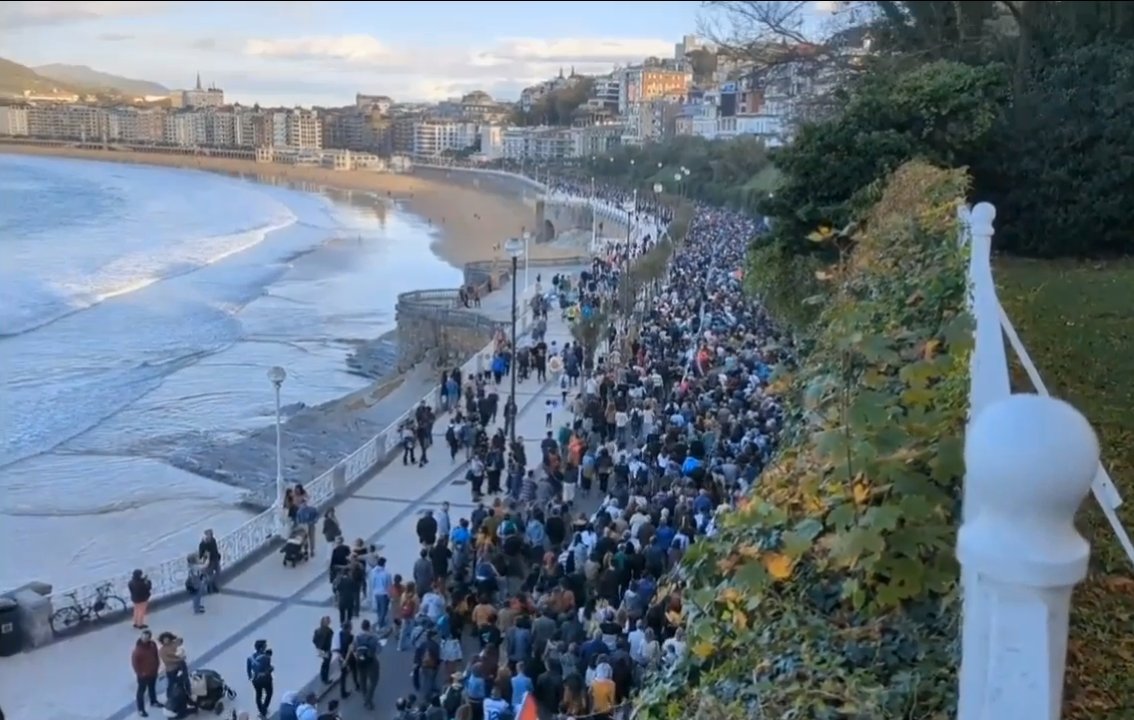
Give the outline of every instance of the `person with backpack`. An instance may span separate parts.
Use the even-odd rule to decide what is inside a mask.
[[[437,630],[429,629],[426,634],[426,639],[415,649],[414,664],[415,689],[426,697],[429,697],[440,689],[438,683],[438,676],[441,663],[441,652]]]
[[[255,697],[255,701],[260,718],[264,719],[269,716],[271,701],[274,689],[273,678],[274,667],[272,663],[272,651],[268,646],[267,641],[261,639],[254,642],[254,651],[247,660],[246,667],[248,677],[253,687]]]
[[[374,696],[380,676],[380,670],[378,655],[381,649],[381,645],[377,636],[373,631],[369,620],[362,620],[360,632],[355,636],[351,652],[354,658],[358,672],[359,687],[363,695],[364,708],[374,710]]]

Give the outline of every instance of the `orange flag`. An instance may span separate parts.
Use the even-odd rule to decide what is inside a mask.
[[[533,693],[529,692],[525,696],[516,720],[539,720],[537,705]]]

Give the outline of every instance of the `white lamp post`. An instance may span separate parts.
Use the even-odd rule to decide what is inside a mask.
[[[282,471],[282,438],[281,415],[281,387],[287,376],[285,369],[279,366],[272,366],[268,372],[268,378],[274,386],[275,394],[276,463],[276,496],[275,507],[278,512],[278,534],[283,538],[287,533],[287,527],[284,503],[286,488]]]

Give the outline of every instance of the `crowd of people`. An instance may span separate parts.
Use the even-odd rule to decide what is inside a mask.
[[[683,587],[665,579],[690,546],[713,533],[716,514],[732,505],[752,486],[773,451],[782,419],[780,403],[765,391],[772,371],[790,349],[759,306],[742,292],[743,255],[756,226],[747,218],[722,210],[698,207],[685,241],[676,250],[660,291],[640,326],[627,335],[611,328],[607,348],[591,357],[576,343],[535,349],[544,359],[539,381],[557,382],[559,393],[549,393],[548,429],[537,450],[519,438],[513,443],[486,403],[498,379],[492,371],[457,381],[458,410],[446,432],[454,462],[466,458],[475,507],[467,517],[455,517],[448,507],[423,515],[416,528],[421,557],[401,577],[377,560],[365,581],[376,619],[323,632],[324,647],[343,660],[342,691],[352,684],[371,698],[380,663],[378,637],[390,633],[396,648],[412,654],[412,684],[393,709],[397,720],[512,720],[534,704],[542,717],[620,718],[645,675],[680,661],[687,650],[682,629]],[[578,288],[577,303],[601,307],[612,303],[621,263],[599,258],[577,278],[552,278],[553,289],[568,283]],[[648,249],[648,240],[624,251],[637,255]]]
[[[773,367],[790,359],[791,345],[742,287],[745,251],[758,226],[748,218],[721,209],[698,207],[637,327],[609,327],[602,349],[546,341],[546,313],[556,297],[568,297],[579,313],[616,309],[620,274],[652,245],[650,238],[612,248],[581,274],[551,277],[548,296],[537,293],[535,333],[516,350],[504,338],[492,365],[470,376],[445,373],[440,411],[449,413],[445,434],[451,465],[465,462],[474,510],[459,518],[447,504],[422,516],[417,524],[418,560],[409,568],[390,568],[375,547],[346,544],[332,512],[323,516],[338,618],[324,618],[312,635],[324,683],[337,683],[339,697],[321,715],[314,700],[287,693],[279,709],[281,720],[337,718],[339,701],[357,691],[371,710],[387,644],[411,657],[412,677],[392,711],[396,720],[525,720],[534,707],[541,717],[622,718],[644,677],[681,661],[687,651],[682,629],[683,587],[669,573],[691,545],[714,533],[715,517],[747,493],[774,451],[783,416],[779,401],[766,391]],[[546,391],[545,437],[510,439],[518,410],[512,397],[500,405],[500,387],[514,371],[518,381],[556,385]],[[403,462],[423,465],[433,438],[433,409],[425,407],[406,430]],[[271,709],[271,650],[257,644],[247,667],[261,716]],[[297,496],[294,520],[314,538],[314,522]],[[625,192],[600,187],[603,200],[626,203]],[[178,659],[164,641],[158,648],[162,665]],[[138,704],[155,700],[139,675]],[[590,189],[567,184],[563,190],[585,196]],[[146,636],[145,667],[154,665]]]

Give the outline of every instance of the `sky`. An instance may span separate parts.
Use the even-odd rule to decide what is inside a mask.
[[[715,20],[700,2],[676,0],[647,3],[633,0],[509,2],[486,1],[318,2],[148,2],[140,0],[117,2],[6,2],[0,3],[0,56],[26,65],[75,64],[126,77],[155,81],[173,89],[191,87],[198,71],[204,84],[223,88],[230,100],[247,104],[339,106],[352,103],[355,92],[390,95],[397,101],[435,101],[481,89],[501,100],[515,100],[522,88],[574,67],[580,74],[605,73],[617,64],[631,64],[649,56],[673,57],[675,43]],[[810,12],[821,14],[834,3],[808,3]]]

